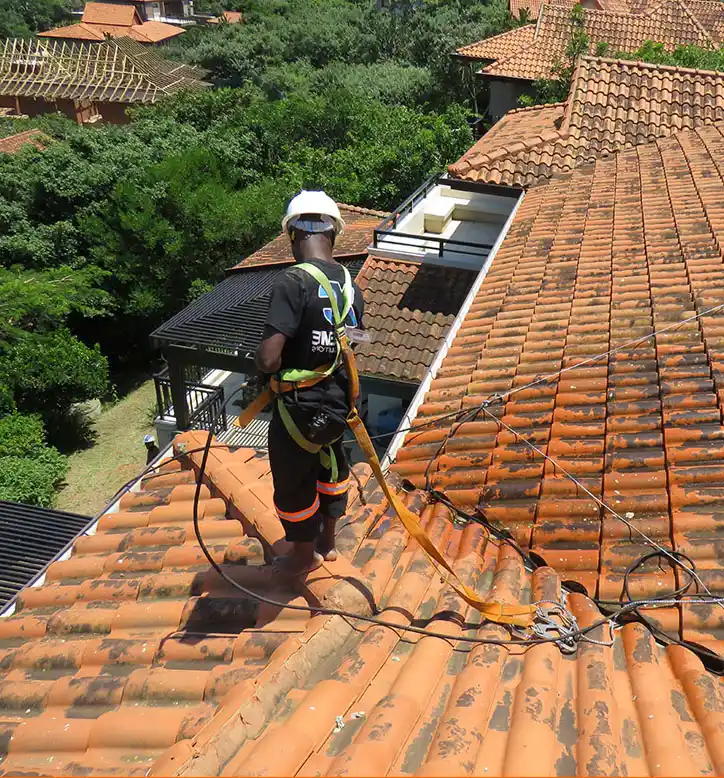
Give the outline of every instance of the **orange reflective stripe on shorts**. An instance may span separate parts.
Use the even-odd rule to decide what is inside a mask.
[[[287,512],[280,509],[279,507],[275,505],[275,509],[280,519],[290,522],[299,522],[304,521],[312,517],[320,508],[320,503],[318,495],[317,495],[313,504],[309,508],[296,512]]]
[[[318,493],[330,496],[335,496],[343,494],[349,490],[349,479],[345,479],[344,481],[333,483],[317,482],[317,491]]]

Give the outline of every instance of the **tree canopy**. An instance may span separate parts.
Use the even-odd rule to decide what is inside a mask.
[[[430,174],[442,170],[472,144],[468,120],[477,96],[449,54],[464,43],[506,30],[515,24],[504,0],[430,0],[424,2],[357,0],[243,0],[223,6],[243,11],[245,23],[192,28],[164,49],[164,55],[207,68],[216,88],[179,94],[154,106],[133,109],[127,126],[78,126],[58,115],[25,121],[0,119],[0,136],[39,126],[52,140],[42,152],[29,145],[16,155],[0,154],[0,406],[0,423],[35,442],[31,450],[3,449],[0,427],[0,496],[47,503],[64,471],[63,459],[49,443],[62,445],[58,431],[76,403],[108,394],[109,380],[151,359],[149,331],[223,277],[223,271],[276,235],[286,200],[301,188],[324,188],[339,201],[380,209],[392,209]],[[67,20],[65,0],[0,0],[0,35],[28,35]],[[207,0],[197,10],[220,11],[214,0]],[[21,488],[16,472],[32,486]]]

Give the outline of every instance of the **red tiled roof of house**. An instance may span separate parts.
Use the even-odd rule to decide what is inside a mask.
[[[358,367],[362,374],[418,383],[423,379],[449,328],[461,306],[477,274],[473,271],[414,262],[396,261],[368,256],[356,280],[365,296],[365,328],[370,336],[370,342],[357,344],[355,352]]]
[[[334,255],[340,257],[366,254],[368,248],[372,241],[373,232],[383,218],[389,215],[388,213],[344,204],[338,204],[346,226],[345,231],[335,242]],[[294,261],[291,251],[288,235],[282,233],[257,251],[245,258],[230,270],[236,270],[275,264],[289,264]]]
[[[721,738],[723,681],[708,674],[694,654],[677,645],[664,650],[641,624],[629,624],[611,637],[600,627],[568,658],[553,643],[530,648],[459,643],[321,615],[311,619],[284,617],[270,608],[257,609],[244,597],[235,595],[207,570],[193,541],[161,553],[170,565],[172,556],[197,561],[191,571],[148,573],[155,546],[143,553],[137,529],[124,554],[125,578],[95,580],[91,564],[71,559],[64,573],[89,580],[27,590],[24,611],[0,623],[4,698],[18,703],[6,724],[9,754],[0,771],[6,773],[160,775],[194,773],[209,775],[472,774],[651,774],[668,770],[692,775],[721,772],[724,761]],[[475,616],[443,582],[387,509],[381,490],[358,468],[365,500],[355,491],[337,541],[344,558],[298,583],[299,597],[366,614],[374,601],[380,618],[405,627],[413,621],[452,638],[460,635],[510,642],[510,633],[492,623],[476,626]],[[516,551],[488,540],[480,525],[455,526],[443,506],[428,505],[420,491],[403,497],[465,582],[490,601],[512,604],[562,598],[560,578],[550,567],[527,574]],[[263,459],[244,450],[233,454],[214,448],[206,468],[210,489],[227,497],[227,513],[242,518],[246,554],[261,548],[249,535],[256,532],[264,548],[281,550],[280,529],[270,506],[270,481]],[[234,565],[229,558],[225,567],[238,581],[271,595],[264,569]],[[602,615],[583,594],[569,594],[566,605],[583,628]],[[222,557],[226,538],[210,529],[239,522],[203,520],[202,532],[218,541],[212,550]],[[204,433],[186,433],[177,444],[193,450],[204,444]],[[111,634],[99,640],[81,632],[101,629],[110,614]],[[64,640],[38,635],[39,623],[63,633]],[[108,527],[104,529],[98,547],[109,547]],[[179,493],[174,512],[190,506]],[[7,637],[24,629],[25,643]],[[202,456],[198,451],[188,457],[197,467]],[[243,629],[255,615],[258,627]],[[160,646],[161,621],[167,631]]]
[[[0,621],[4,740],[9,752],[0,772],[167,774],[385,775],[392,774],[710,774],[724,771],[724,681],[707,673],[696,655],[679,645],[663,649],[642,624],[628,624],[611,636],[601,627],[568,658],[553,643],[529,648],[459,643],[326,616],[293,622],[301,632],[271,644],[281,615],[258,609],[214,579],[189,533],[189,484],[162,483],[187,492],[129,496],[121,513],[106,515],[97,535],[79,541],[72,559],[51,569],[49,585],[25,591],[19,614]],[[393,489],[402,475],[420,488],[427,480],[463,508],[477,505],[552,565],[528,574],[515,550],[488,539],[479,524],[454,525],[447,509],[414,490],[403,497],[463,580],[489,601],[513,604],[561,599],[561,579],[577,579],[601,597],[620,598],[624,568],[649,548],[507,429],[526,436],[652,539],[691,556],[708,587],[724,591],[720,564],[724,316],[711,314],[532,388],[530,382],[724,302],[722,275],[724,125],[720,123],[621,152],[529,190],[428,391],[396,464]],[[433,570],[361,468],[363,500],[355,491],[337,536],[341,557],[298,583],[300,597],[364,614],[371,610],[402,627],[413,621],[443,634],[510,641],[509,632],[489,622],[482,625]],[[259,552],[282,551],[281,529],[274,516],[266,461],[258,456],[216,448],[208,460],[202,531],[231,574],[258,590],[265,574],[237,563]],[[723,621],[717,608],[683,605],[649,612],[661,628],[722,650]],[[634,597],[658,595],[676,586],[673,574],[652,564],[630,577]],[[484,415],[451,429],[443,416],[513,388],[522,391],[490,409],[506,427]],[[569,593],[566,604],[582,628],[601,617],[591,599]],[[197,468],[204,433],[188,433],[177,441]],[[264,638],[248,632],[253,619]]]
[[[700,22],[684,0],[664,0],[643,14],[625,14],[583,9],[583,29],[589,38],[589,53],[594,53],[598,43],[607,43],[613,51],[634,52],[647,41],[661,42],[668,51],[679,45],[691,44],[711,48],[717,45],[715,17],[724,20],[724,3],[717,16],[715,9],[709,9],[706,16],[708,29]],[[458,54],[478,59],[492,59],[496,60],[479,71],[483,76],[508,78],[529,81],[550,76],[554,64],[565,57],[565,50],[574,28],[570,9],[546,4],[542,6],[537,25],[520,28],[488,40],[495,42],[489,45],[484,41],[459,49]],[[531,41],[526,45],[519,31],[534,27]]]
[[[215,728],[234,714],[245,691],[263,682],[266,694],[278,688],[278,673],[284,673],[289,647],[300,641],[314,641],[320,625],[306,613],[283,611],[250,601],[222,581],[210,568],[195,540],[192,519],[194,472],[173,462],[143,481],[143,489],[123,496],[119,511],[101,516],[96,533],[77,538],[70,559],[51,564],[44,585],[23,590],[14,615],[0,619],[0,774],[85,775],[145,775],[170,746],[189,738],[213,738]],[[263,564],[263,542],[284,548],[278,531],[262,532],[262,540],[251,536],[255,526],[233,507],[247,499],[246,512],[251,515],[255,500],[269,501],[268,463],[251,452],[230,453],[225,449],[211,451],[211,470],[217,475],[213,493],[204,485],[200,504],[201,530],[215,559],[237,580],[283,602],[307,603],[306,599],[280,584]],[[325,595],[314,585],[304,591],[311,602]],[[204,435],[189,436],[190,449],[203,445]]]
[[[0,139],[0,153],[6,153],[13,154],[18,152],[24,147],[29,144],[42,151],[47,147],[49,140],[41,130],[33,129]]]
[[[655,4],[654,0],[585,0],[580,4],[585,8],[607,11],[620,14],[635,13],[644,13],[648,7]],[[545,4],[545,0],[509,0],[509,9],[512,15],[517,18],[523,9],[527,9],[531,21],[535,21],[538,17],[541,6]],[[572,9],[579,4],[580,0],[552,0],[546,4]],[[712,0],[703,0],[708,4],[713,4]],[[714,0],[717,4],[721,0]]]
[[[388,508],[380,489],[358,468],[360,483],[337,535],[341,557],[296,584],[298,598],[387,619],[403,627],[413,622],[449,637],[424,637],[332,616],[296,619],[259,607],[227,588],[208,570],[189,530],[190,503],[188,475],[169,473],[155,486],[184,492],[144,491],[126,498],[121,513],[106,515],[97,535],[80,539],[70,560],[51,568],[47,585],[24,591],[19,614],[0,621],[0,744],[9,751],[0,773],[85,774],[365,775],[718,774],[724,772],[724,680],[707,673],[697,656],[682,646],[661,647],[644,625],[632,622],[610,634],[600,627],[568,657],[553,643],[522,649],[511,644],[509,632],[491,622],[481,624],[434,570]],[[475,521],[461,527],[419,490],[400,494],[463,579],[488,601],[509,604],[562,600],[561,580],[576,579],[603,598],[621,598],[623,570],[649,547],[522,441],[523,435],[578,478],[581,484],[658,542],[688,555],[711,590],[724,592],[720,559],[724,443],[724,314],[680,322],[723,302],[724,122],[619,152],[528,191],[423,401],[390,480],[399,493],[401,475],[420,488],[427,479],[461,507],[479,506],[551,565],[527,574],[515,550],[492,540]],[[261,456],[213,448],[206,468],[202,532],[231,575],[259,591],[267,572],[238,563],[285,549],[272,507],[269,468]],[[646,612],[665,631],[723,650],[724,622],[717,607],[681,605]],[[634,597],[659,595],[678,586],[671,571],[652,562],[630,577]],[[479,407],[483,400],[514,388],[521,391],[453,430],[442,414]],[[600,612],[585,595],[570,593],[564,602],[582,628],[600,619]],[[535,386],[529,383],[666,327],[669,331]],[[184,466],[199,466],[204,433],[187,433],[176,442],[188,452]],[[458,643],[458,636],[502,640],[503,646]],[[281,623],[296,633],[280,641]]]
[[[208,23],[213,24],[219,24],[223,20],[230,24],[235,24],[243,22],[243,13],[235,11],[230,11],[226,10],[228,11],[224,11],[220,17],[210,19]]]
[[[102,41],[107,37],[116,38],[126,36],[140,43],[158,43],[176,37],[184,32],[182,28],[156,21],[143,22],[133,5],[121,5],[106,3],[89,2],[85,6],[81,23],[79,23],[39,33],[39,37],[88,41]]]
[[[522,49],[531,45],[535,38],[536,24],[529,24],[514,29],[465,46],[456,51],[459,56],[475,60],[495,60],[508,58]]]
[[[121,4],[97,2],[87,2],[84,8],[82,16],[82,22],[89,24],[94,24],[120,26],[130,26],[142,22],[135,7],[131,4],[125,5]]]
[[[576,71],[567,103],[541,106],[510,112],[449,169],[451,175],[465,180],[501,184],[526,186],[559,172],[565,172],[609,153],[681,131],[724,120],[724,73],[587,57],[581,57]]]
[[[493,413],[580,478],[586,487],[659,542],[691,556],[708,585],[724,592],[724,580],[716,549],[722,542],[720,471],[724,462],[724,430],[720,422],[724,399],[724,313],[718,312],[527,389],[527,384],[724,302],[722,167],[724,122],[623,151],[528,191],[507,236],[420,409],[416,423],[423,424],[442,414],[475,407],[493,394],[517,390]],[[491,519],[500,521],[565,577],[579,580],[602,597],[619,598],[624,569],[644,550],[639,538],[575,487],[573,483],[483,411],[476,420],[460,426],[441,454],[437,452],[451,425],[442,419],[433,429],[410,435],[397,460],[396,471],[421,487],[428,472],[432,487],[445,490],[459,505],[480,506]],[[666,624],[693,640],[724,641],[724,623],[719,612],[685,608],[666,615]],[[636,591],[647,596],[674,582],[671,573],[656,575],[653,571],[637,576]]]

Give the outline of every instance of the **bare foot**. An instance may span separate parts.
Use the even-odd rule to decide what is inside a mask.
[[[308,573],[319,568],[325,560],[323,556],[315,551],[311,557],[307,554],[302,555],[293,551],[287,555],[275,557],[272,563],[274,570],[281,575],[288,577],[297,577]]]
[[[322,517],[322,525],[315,546],[315,551],[323,557],[324,561],[332,562],[336,560],[338,556],[335,545],[335,540],[336,520],[328,517]]]

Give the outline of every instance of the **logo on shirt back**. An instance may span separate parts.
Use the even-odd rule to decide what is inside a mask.
[[[330,283],[334,291],[339,309],[344,305],[344,297],[342,288],[339,282],[330,279]],[[357,327],[358,325],[356,315],[352,306],[350,306],[349,312],[344,323],[348,326]],[[324,307],[323,312],[324,316],[331,326],[335,325],[333,312],[331,307],[328,308]],[[328,296],[321,284],[318,288],[318,297],[321,299],[328,299]]]
[[[329,353],[332,357],[336,352],[336,341],[335,332],[328,330],[312,330],[312,352],[319,353]],[[344,297],[341,285],[336,281],[330,280],[337,302],[340,307],[344,304]],[[357,318],[352,305],[344,322],[349,326],[357,327]],[[327,322],[333,327],[335,326],[333,311],[331,307],[324,307],[323,314]],[[328,299],[328,295],[321,285],[318,288],[318,297],[321,299]]]

